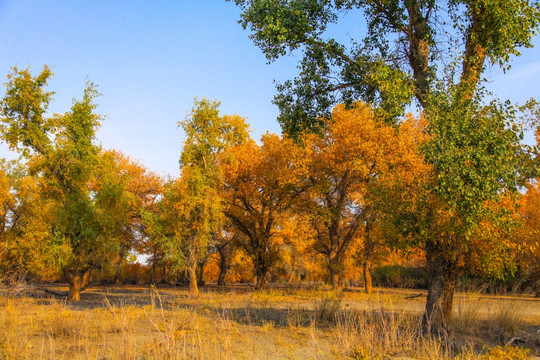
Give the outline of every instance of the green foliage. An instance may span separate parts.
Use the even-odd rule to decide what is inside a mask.
[[[192,268],[206,251],[211,237],[218,229],[223,217],[221,196],[219,192],[223,180],[220,169],[217,164],[217,156],[227,148],[243,143],[249,138],[249,129],[243,118],[236,115],[219,115],[219,102],[205,99],[195,101],[194,107],[185,120],[179,123],[186,135],[180,159],[181,177],[177,180],[170,182],[166,188],[157,214],[147,214],[146,218],[152,235],[156,238],[174,272]]]
[[[101,148],[94,143],[96,131],[100,123],[100,116],[94,113],[96,106],[93,100],[99,95],[94,84],[87,82],[82,100],[74,100],[70,112],[45,119],[44,115],[53,93],[43,90],[52,72],[45,66],[42,72],[34,77],[26,70],[14,69],[8,77],[6,96],[1,100],[2,130],[1,136],[12,148],[20,151],[29,161],[31,174],[35,180],[39,196],[34,199],[36,206],[52,205],[52,214],[47,220],[46,226],[48,234],[42,236],[48,245],[49,257],[58,267],[75,274],[81,274],[98,265],[114,253],[121,228],[125,223],[124,217],[129,195],[125,190],[125,177],[112,173],[113,169],[101,155]],[[57,256],[58,252],[50,249],[62,249],[63,256]]]
[[[462,84],[473,92],[483,70],[485,59],[506,69],[512,55],[519,55],[521,47],[530,47],[532,38],[537,32],[540,19],[540,5],[537,1],[517,0],[490,1],[452,0],[445,2],[430,0],[401,1],[361,0],[313,0],[305,1],[233,0],[241,9],[240,25],[251,31],[250,37],[270,61],[297,50],[303,51],[298,77],[277,86],[278,93],[274,101],[280,108],[279,120],[286,134],[297,136],[305,131],[319,131],[323,127],[332,107],[339,103],[351,104],[355,101],[362,100],[378,107],[381,118],[394,123],[415,97],[421,108],[426,108],[428,96],[447,63],[462,62]],[[326,33],[328,25],[342,21],[344,15],[355,17],[367,23],[367,33],[363,39],[351,39],[350,43],[340,43]]]
[[[208,170],[212,167],[215,167],[215,156],[227,148],[236,145],[244,143],[249,137],[249,128],[244,119],[237,115],[229,115],[219,116],[219,110],[220,102],[208,100],[204,98],[201,100],[195,100],[194,108],[184,121],[179,123],[186,135],[186,138],[180,160],[180,167],[191,166],[198,166]]]
[[[427,161],[434,166],[436,179],[432,191],[454,210],[458,213],[457,217],[467,226],[478,223],[480,217],[486,214],[486,201],[494,199],[505,189],[515,191],[517,187],[520,164],[522,132],[515,122],[516,118],[514,109],[507,104],[501,104],[494,101],[487,105],[482,105],[479,98],[461,99],[459,92],[450,86],[445,87],[432,95],[429,108],[426,114],[430,121],[429,132],[430,138],[423,150]]]
[[[20,70],[16,67],[12,68],[12,73],[7,76],[6,93],[0,104],[2,125],[0,129],[3,140],[7,142],[10,148],[20,151],[27,157],[32,150],[42,154],[47,151],[51,141],[48,136],[54,125],[52,119],[48,119],[43,116],[46,111],[54,93],[43,90],[49,79],[53,75],[49,67],[45,66],[39,76],[33,77],[29,69]]]
[[[520,47],[532,47],[531,39],[537,34],[540,14],[540,5],[537,1],[521,0],[504,0],[500,1],[486,0],[450,0],[449,5],[449,14],[453,22],[453,26],[464,36],[473,36],[478,43],[487,50],[487,55],[493,64],[497,64],[504,68],[510,60],[511,55],[520,55]],[[482,31],[473,32],[472,28],[478,25]]]

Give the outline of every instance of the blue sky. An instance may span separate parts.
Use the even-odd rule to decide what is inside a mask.
[[[118,149],[138,160],[151,169],[163,174],[178,175],[178,162],[183,136],[177,124],[191,109],[194,97],[206,97],[222,101],[221,112],[228,114],[236,113],[247,118],[256,139],[264,132],[281,132],[277,120],[277,108],[270,103],[275,93],[274,80],[282,81],[296,76],[296,58],[285,57],[269,65],[261,52],[248,38],[249,33],[238,24],[239,10],[233,3],[222,0],[176,1],[99,0],[89,1],[66,0],[60,1],[0,0],[0,78],[4,79],[12,66],[17,65],[21,68],[29,66],[36,73],[46,64],[52,66],[55,74],[48,88],[56,92],[54,103],[50,107],[51,113],[68,111],[72,98],[82,96],[85,76],[97,84],[102,95],[98,100],[100,113],[106,116],[98,136],[104,147]],[[512,69],[505,74],[495,68],[488,72],[489,87],[502,98],[522,102],[531,97],[540,98],[540,50],[538,46],[533,49],[525,49],[521,58],[514,59]],[[336,26],[330,30],[358,38],[363,36],[362,26],[351,15],[348,22]],[[0,145],[0,157],[12,157],[4,145]]]

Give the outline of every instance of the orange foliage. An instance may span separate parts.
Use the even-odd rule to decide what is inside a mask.
[[[315,135],[308,135],[304,137],[309,165],[309,180],[312,186],[303,210],[308,213],[315,232],[313,239],[313,249],[324,256],[326,265],[331,277],[332,285],[339,287],[346,260],[350,257],[353,247],[362,244],[359,251],[366,272],[369,272],[370,263],[378,249],[384,246],[384,234],[376,229],[381,222],[382,213],[380,207],[381,199],[388,194],[387,189],[394,187],[398,184],[410,184],[417,176],[425,174],[427,167],[417,151],[418,145],[423,139],[422,123],[409,116],[399,128],[388,126],[377,120],[370,108],[366,104],[358,103],[351,109],[347,109],[343,104],[335,108],[330,122],[322,137]]]
[[[267,273],[276,263],[280,257],[280,250],[283,244],[283,239],[279,235],[279,225],[285,213],[303,191],[305,186],[306,173],[303,154],[300,148],[287,138],[281,138],[276,135],[267,134],[262,137],[260,146],[253,141],[232,148],[221,157],[221,165],[225,182],[224,192],[225,206],[225,213],[237,231],[244,236],[239,237],[238,242],[251,259],[254,265],[257,278],[257,287],[264,287]]]
[[[526,193],[521,196],[519,200],[518,218],[521,226],[517,227],[512,235],[517,239],[517,249],[520,255],[519,263],[532,277],[534,289],[537,295],[540,296],[540,183],[537,181],[528,184]]]

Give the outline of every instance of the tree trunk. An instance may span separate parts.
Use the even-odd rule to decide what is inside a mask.
[[[80,301],[80,293],[87,287],[89,280],[90,270],[86,270],[79,273],[72,274],[67,268],[64,268],[64,274],[69,285],[68,300],[71,301]]]
[[[288,283],[291,284],[296,284],[298,281],[298,274],[296,270],[292,270],[289,276]]]
[[[535,292],[535,297],[540,298],[540,268],[536,268],[532,273],[532,281],[533,289]]]
[[[330,275],[330,280],[331,286],[333,290],[341,291],[342,289],[341,275],[342,271],[342,267],[338,262],[336,259],[329,259],[329,263],[328,268]]]
[[[372,279],[371,268],[371,264],[369,260],[365,260],[363,264],[363,274],[364,278],[365,290],[366,294],[371,294],[373,291]]]
[[[426,254],[429,273],[429,278],[428,293],[425,312],[423,318],[422,324],[425,333],[437,336],[441,336],[448,339],[452,332],[452,313],[453,297],[455,289],[457,268],[454,263],[446,261],[442,255],[438,253],[437,245],[427,246]]]
[[[257,268],[256,271],[256,284],[255,289],[258,290],[265,289],[267,285],[267,279],[266,281],[267,272],[265,269]]]
[[[156,266],[155,262],[152,262],[151,269],[151,284],[156,284]]]
[[[197,264],[195,261],[195,264],[191,266],[189,270],[188,269],[189,275],[189,296],[192,297],[197,297],[199,294],[198,286],[197,281]]]
[[[220,271],[218,277],[218,285],[226,285],[225,283],[225,279],[226,273],[229,267],[228,264],[228,260],[226,254],[225,248],[223,247],[217,247],[218,251],[220,255],[220,259],[219,268]]]
[[[207,258],[208,260],[207,256],[203,261],[199,261],[197,264],[197,282],[199,286],[203,286],[205,284],[204,279],[204,268],[207,262]]]
[[[119,254],[119,260],[116,262],[115,267],[115,273],[113,277],[113,284],[119,284],[121,283],[120,279],[121,275],[121,266],[127,251],[122,250]]]
[[[460,86],[462,89],[461,99],[470,99],[474,94],[474,92],[483,72],[483,68],[487,54],[487,49],[481,44],[480,37],[484,29],[484,24],[489,20],[489,16],[486,12],[484,5],[480,5],[477,11],[472,11],[471,15],[472,21],[465,45],[465,55],[463,59],[463,68],[460,80]]]

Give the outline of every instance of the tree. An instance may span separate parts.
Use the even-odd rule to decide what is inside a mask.
[[[233,0],[242,10],[240,24],[252,32],[251,37],[255,44],[260,47],[270,62],[297,49],[303,50],[299,77],[278,86],[278,94],[274,100],[281,110],[279,120],[286,133],[298,135],[305,130],[320,129],[324,124],[324,116],[328,117],[332,107],[340,103],[350,104],[361,99],[381,108],[389,120],[403,114],[406,105],[414,99],[423,108],[429,107],[429,96],[446,63],[461,62],[460,84],[466,93],[472,94],[481,76],[486,61],[506,67],[512,55],[519,55],[519,47],[532,47],[531,40],[536,33],[540,16],[540,6],[536,1],[518,0],[489,1],[483,0],[451,0],[443,2],[433,0],[393,1],[367,0],[354,1],[342,0],[329,1],[299,0],[274,2],[262,0]],[[326,35],[327,26],[341,20],[340,16],[346,12],[368,24],[365,39],[351,39],[350,46]]]
[[[93,101],[98,94],[93,84],[88,81],[82,100],[74,100],[71,111],[48,118],[44,116],[53,94],[43,89],[52,74],[46,65],[40,74],[33,77],[28,69],[19,71],[15,66],[12,73],[8,75],[6,94],[0,103],[0,114],[2,118],[2,137],[12,149],[19,150],[27,159],[31,160],[31,172],[45,190],[45,196],[56,204],[54,220],[51,224],[51,242],[63,248],[66,255],[57,260],[69,285],[69,299],[75,301],[80,300],[80,293],[88,284],[91,269],[97,266],[115,251],[118,241],[119,230],[126,220],[120,217],[127,212],[121,177],[113,180],[110,176],[103,183],[98,181],[102,163],[99,147],[94,144],[96,130],[99,125],[100,116],[93,113],[96,106]]]
[[[475,97],[464,107],[445,106],[449,103],[442,100],[442,109],[437,109],[437,115],[432,114],[420,145],[423,153],[432,169],[426,177],[409,185],[396,183],[391,196],[395,200],[388,204],[385,212],[397,222],[391,230],[399,240],[393,244],[404,249],[420,249],[425,253],[429,277],[429,290],[423,322],[426,330],[436,334],[447,336],[451,330],[452,307],[456,278],[459,273],[474,266],[494,274],[503,268],[493,267],[494,260],[506,257],[508,248],[497,236],[479,237],[479,229],[489,223],[496,227],[498,232],[507,231],[512,222],[508,215],[501,207],[493,204],[505,198],[500,195],[514,192],[521,180],[522,166],[523,153],[512,112],[496,103],[485,106]],[[476,256],[475,264],[468,260]],[[450,98],[456,94],[449,93]]]
[[[34,279],[54,279],[58,274],[58,259],[65,255],[64,249],[51,241],[52,233],[50,223],[55,220],[55,202],[49,199],[44,195],[45,190],[33,177],[28,174],[28,167],[20,164],[2,162],[0,169],[0,263],[0,276],[5,281],[17,280],[21,278]]]
[[[527,185],[527,192],[520,198],[520,206],[518,214],[521,225],[515,229],[512,234],[517,239],[519,246],[522,250],[520,260],[521,267],[528,273],[532,280],[532,285],[537,297],[540,297],[540,267],[539,263],[540,255],[540,187],[538,182]]]
[[[181,170],[181,177],[170,186],[165,193],[162,205],[162,213],[165,217],[162,221],[162,228],[164,232],[162,239],[168,243],[166,247],[168,256],[173,258],[175,266],[187,270],[189,275],[190,293],[193,297],[198,294],[197,279],[197,265],[203,254],[207,249],[212,235],[218,230],[222,220],[221,196],[219,191],[222,183],[222,175],[217,163],[217,156],[229,147],[241,144],[247,140],[249,129],[243,118],[236,115],[219,116],[219,102],[203,99],[196,102],[191,112],[180,125],[186,133],[186,138],[180,160]]]
[[[536,297],[540,297],[540,218],[540,183],[537,175],[536,179],[529,182],[526,186],[526,192],[520,195],[516,202],[520,205],[516,211],[519,224],[510,234],[510,238],[514,240],[519,250],[518,264],[531,278]],[[540,156],[538,156],[538,145],[540,145],[540,125],[538,122],[540,113],[537,107],[536,120],[536,158],[536,171],[538,171],[540,163]]]
[[[120,274],[120,267],[125,262],[128,255],[134,251],[141,254],[146,253],[148,244],[147,243],[148,239],[143,218],[143,214],[155,206],[158,198],[162,195],[163,189],[163,179],[159,176],[149,170],[139,163],[119,151],[109,150],[101,153],[104,165],[98,180],[97,184],[107,181],[110,183],[115,181],[120,178],[124,180],[120,183],[123,187],[122,191],[125,196],[128,203],[127,214],[116,214],[127,220],[121,228],[121,232],[118,256],[113,265],[114,275],[113,281],[118,283]]]
[[[215,252],[219,253],[219,272],[217,282],[218,285],[225,285],[225,277],[228,270],[230,269],[232,257],[236,248],[236,242],[238,235],[230,221],[226,218],[220,230],[215,233],[212,240],[212,246]]]
[[[379,121],[367,105],[359,103],[348,109],[342,104],[335,108],[328,126],[320,136],[312,134],[302,138],[309,155],[309,180],[311,187],[306,202],[300,205],[308,212],[315,231],[314,250],[325,256],[325,264],[329,272],[332,286],[339,288],[345,260],[354,242],[362,242],[363,250],[362,262],[365,274],[366,291],[371,292],[370,270],[371,263],[377,244],[375,240],[375,229],[381,221],[381,215],[378,210],[376,198],[386,183],[390,183],[395,176],[402,180],[419,175],[426,166],[416,151],[413,139],[407,136],[407,131],[400,131]]]
[[[506,186],[515,186],[510,179],[516,174],[515,162],[518,158],[509,150],[517,148],[516,137],[503,129],[508,124],[501,117],[510,113],[495,105],[481,107],[479,103],[481,93],[477,91],[487,61],[506,68],[512,55],[519,55],[519,47],[531,47],[531,39],[537,32],[540,19],[540,3],[523,0],[505,0],[501,1],[471,0],[439,2],[433,0],[393,1],[366,0],[358,1],[297,1],[275,2],[260,0],[235,0],[242,10],[241,24],[252,31],[252,38],[271,61],[300,47],[305,51],[300,66],[300,77],[279,86],[275,101],[280,108],[279,120],[285,132],[297,136],[305,130],[318,131],[325,126],[324,119],[332,105],[338,102],[349,104],[360,99],[370,102],[387,121],[392,122],[402,114],[406,106],[415,100],[428,122],[431,139],[425,158],[433,164],[436,172],[433,193],[456,218],[465,220],[464,225],[449,234],[449,242],[459,247],[468,242],[470,231],[477,221],[485,200],[493,198]],[[432,333],[449,333],[454,283],[455,263],[438,240],[425,241],[431,279],[425,317]],[[360,10],[367,21],[367,34],[363,41],[353,41],[349,49],[334,39],[323,37],[328,24],[339,21],[340,11]],[[465,140],[473,137],[477,142]]]
[[[303,153],[299,147],[295,145],[291,139],[271,134],[267,134],[262,137],[260,146],[253,141],[232,148],[224,154],[221,160],[221,166],[225,180],[223,194],[225,210],[225,214],[231,221],[233,225],[243,236],[239,237],[238,242],[252,260],[257,278],[256,288],[260,289],[266,286],[266,278],[269,271],[276,263],[280,256],[280,247],[282,240],[279,235],[280,219],[306,189],[306,170]]]

